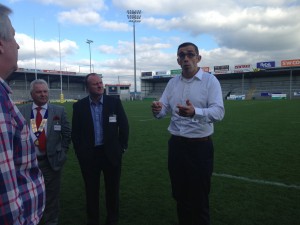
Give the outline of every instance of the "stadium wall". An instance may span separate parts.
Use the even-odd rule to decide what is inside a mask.
[[[286,99],[300,99],[300,67],[292,67],[290,68],[275,68],[257,71],[258,72],[237,73],[217,74],[216,76],[220,83],[222,88],[222,92],[224,99],[225,99],[231,95],[245,95],[245,99],[272,99],[272,94],[286,94]],[[145,98],[159,99],[162,93],[168,82],[172,77],[153,78],[149,77],[141,77],[141,87],[142,97]]]
[[[28,69],[22,69],[13,73],[6,81],[13,91],[13,95],[10,97],[16,102],[26,102],[31,100],[30,91],[30,84],[36,77],[39,79],[43,79],[48,82],[49,90],[49,97],[50,101],[60,101],[62,93],[65,101],[71,101],[81,99],[88,95],[85,85],[85,78],[87,74],[71,72],[63,72],[61,75],[59,71],[45,70],[37,70],[37,74],[34,70]],[[122,100],[130,100],[130,84],[105,84],[105,90],[104,94],[111,95],[119,98]]]
[[[39,79],[44,79],[48,83],[50,91],[49,92],[49,96],[51,100],[59,100],[62,92],[65,100],[72,99],[80,99],[88,95],[87,94],[85,86],[84,81],[86,74],[81,74],[81,75],[70,73],[61,75],[56,73],[46,72],[40,72],[40,71],[36,74],[31,71],[17,71],[10,75],[6,81],[13,91],[13,95],[11,97],[13,101],[18,102],[27,101],[31,100],[30,91],[30,84],[36,77]],[[62,82],[60,81],[62,76]]]

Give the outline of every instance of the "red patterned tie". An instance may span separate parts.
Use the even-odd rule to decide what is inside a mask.
[[[39,150],[42,152],[46,152],[46,139],[45,130],[44,128],[41,134],[40,134],[38,138],[39,144]],[[37,110],[36,119],[36,123],[37,129],[38,129],[40,125],[42,120],[42,116],[40,110],[42,109],[41,107],[37,107],[36,110]]]

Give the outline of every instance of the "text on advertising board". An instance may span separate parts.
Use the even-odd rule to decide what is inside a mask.
[[[275,61],[270,61],[268,62],[258,62],[257,64],[257,68],[263,69],[267,68],[271,68],[275,67]]]
[[[282,60],[281,62],[281,66],[283,67],[287,67],[300,66],[300,59],[295,59],[291,60]]]
[[[228,71],[229,69],[229,65],[224,65],[220,66],[214,66],[214,71],[223,70],[221,71],[225,70],[223,71]]]

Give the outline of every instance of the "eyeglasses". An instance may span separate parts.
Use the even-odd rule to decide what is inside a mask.
[[[186,53],[182,53],[178,54],[178,59],[183,60],[184,60],[186,56],[190,59],[194,58],[196,55],[196,54],[189,52],[188,53],[184,54]]]

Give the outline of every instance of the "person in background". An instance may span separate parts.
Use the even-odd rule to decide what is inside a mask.
[[[129,127],[128,120],[122,105],[120,99],[105,95],[102,79],[99,75],[93,73],[86,75],[86,87],[90,95],[73,104],[72,135],[72,142],[78,159],[85,185],[87,214],[87,225],[99,225],[99,199],[100,177],[101,172],[103,172],[105,185],[105,195],[107,215],[106,220],[106,225],[117,225],[119,214],[119,192],[121,169],[122,154],[128,146]]]
[[[38,166],[33,141],[30,135],[29,129],[24,118],[9,96],[12,93],[10,88],[5,81],[17,68],[18,52],[19,46],[14,38],[15,32],[8,15],[13,11],[0,3],[0,104],[0,168],[0,225],[35,225],[39,223],[45,206],[45,188],[43,176]]]
[[[177,51],[177,61],[182,69],[182,74],[171,79],[168,83],[159,101],[154,101],[151,106],[153,114],[157,118],[163,118],[169,111],[171,114],[171,121],[168,129],[171,134],[168,144],[168,167],[171,183],[173,196],[177,203],[177,214],[180,225],[206,225],[210,224],[209,206],[209,195],[211,184],[211,179],[213,168],[213,160],[214,150],[212,136],[214,129],[213,123],[222,120],[225,112],[220,84],[214,75],[205,72],[197,66],[201,59],[197,46],[189,42],[180,44]]]
[[[31,135],[34,141],[36,154],[37,154],[38,164],[43,174],[46,188],[46,205],[42,220],[45,225],[58,225],[59,207],[59,196],[61,183],[61,179],[63,166],[66,161],[68,148],[71,140],[71,130],[64,107],[49,103],[49,90],[47,82],[42,79],[36,79],[31,82],[30,87],[30,92],[33,102],[29,104],[20,106],[20,110],[30,126]]]

